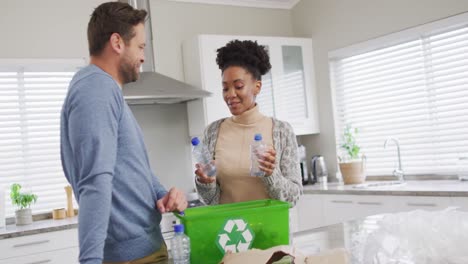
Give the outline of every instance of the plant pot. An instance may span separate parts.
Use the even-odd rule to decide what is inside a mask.
[[[26,225],[32,224],[32,213],[30,208],[26,208],[28,209],[20,209],[15,211],[16,220],[16,224],[17,226]]]
[[[358,161],[353,161],[345,163],[341,163],[339,164],[341,173],[342,175],[344,184],[356,184],[363,183],[365,180],[366,176],[365,163],[362,159]]]

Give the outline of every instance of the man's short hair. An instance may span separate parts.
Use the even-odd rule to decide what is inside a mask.
[[[118,33],[123,39],[126,46],[135,35],[133,27],[145,21],[148,11],[135,9],[127,3],[117,2],[108,2],[100,5],[94,10],[89,21],[87,30],[89,49],[90,55],[95,56],[100,55],[113,33]]]

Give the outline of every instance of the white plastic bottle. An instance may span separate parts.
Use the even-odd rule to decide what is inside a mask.
[[[250,146],[250,154],[251,164],[250,175],[252,176],[256,176],[260,177],[265,175],[264,171],[260,170],[259,166],[260,166],[258,159],[261,159],[261,155],[263,154],[266,149],[266,145],[263,143],[261,134],[255,134],[254,139]]]
[[[184,234],[184,225],[182,224],[176,224],[178,225],[174,225],[174,230],[175,234],[173,238],[171,240],[171,253],[173,261],[174,264],[190,264],[190,238]]]
[[[216,168],[211,158],[211,156],[206,146],[202,144],[198,138],[199,137],[194,137],[191,141],[193,147],[192,152],[192,154],[194,158],[196,163],[200,164],[202,167],[203,172],[208,176],[211,177],[216,175]]]

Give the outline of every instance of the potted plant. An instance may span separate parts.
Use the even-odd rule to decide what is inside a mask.
[[[347,125],[344,131],[343,138],[344,143],[340,146],[344,151],[344,155],[339,156],[339,165],[343,180],[344,184],[356,184],[364,182],[366,177],[365,162],[365,156],[360,154],[360,148],[356,142],[356,136],[358,132],[357,128],[352,129],[351,125]]]
[[[30,207],[33,202],[34,204],[37,200],[37,195],[28,193],[20,193],[21,188],[22,188],[20,184],[15,183],[11,185],[10,199],[11,197],[12,204],[18,208],[15,212],[16,221],[16,225],[27,225],[32,223],[32,215]]]

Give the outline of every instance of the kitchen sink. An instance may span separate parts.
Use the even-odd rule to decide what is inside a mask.
[[[354,185],[353,188],[362,189],[370,188],[383,187],[402,186],[406,185],[406,183],[402,181],[387,181],[385,182],[370,182]]]

